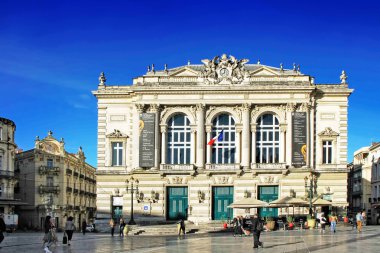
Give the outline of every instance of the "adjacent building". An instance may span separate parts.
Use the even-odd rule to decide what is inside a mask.
[[[349,207],[348,212],[350,216],[356,215],[357,212],[361,212],[364,210],[369,211],[371,208],[371,161],[369,157],[369,147],[364,147],[354,152],[354,159],[353,163],[349,164],[348,189],[348,195]]]
[[[14,194],[14,188],[17,184],[17,180],[15,176],[14,163],[16,150],[17,146],[15,142],[15,135],[16,127],[15,123],[11,120],[4,118],[0,118],[0,213],[9,214],[13,214],[15,210],[15,206],[20,204],[19,200],[15,199]]]
[[[380,142],[376,142],[378,143],[373,143],[369,148],[371,163],[371,198],[369,202],[371,203],[371,208],[367,216],[371,219],[371,223],[374,224],[380,225]]]
[[[19,181],[19,188],[17,196],[28,205],[20,207],[19,214],[19,224],[21,227],[34,228],[42,228],[44,219],[48,215],[54,217],[58,228],[62,228],[68,216],[73,216],[78,229],[84,218],[88,222],[92,221],[96,208],[96,183],[95,168],[86,163],[86,158],[81,146],[76,154],[69,153],[65,149],[65,143],[63,138],[59,141],[53,137],[53,133],[49,131],[48,136],[42,140],[37,136],[35,142],[35,148],[18,154],[17,153],[15,162],[18,173]]]
[[[316,84],[312,76],[301,73],[299,65],[289,69],[267,66],[260,64],[247,64],[248,60],[224,55],[202,60],[203,64],[192,64],[159,70],[152,65],[145,74],[133,79],[132,85],[107,85],[104,73],[100,74],[98,89],[92,93],[98,98],[98,123],[97,218],[108,218],[131,217],[132,202],[136,222],[162,221],[183,218],[196,222],[206,222],[231,219],[234,215],[244,215],[245,210],[233,210],[227,207],[231,202],[247,197],[255,197],[262,200],[269,201],[295,193],[297,197],[319,197],[332,202],[333,210],[344,214],[347,210],[347,141],[348,98],[353,90],[348,88],[345,71],[340,77],[341,82],[333,84]],[[287,209],[261,208],[261,216],[277,216],[287,214]],[[308,208],[301,208],[300,213],[307,213]]]

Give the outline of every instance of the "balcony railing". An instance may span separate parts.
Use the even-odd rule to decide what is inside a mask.
[[[169,171],[190,171],[194,170],[194,165],[192,164],[161,164],[160,166],[160,170]]]
[[[72,192],[72,187],[66,187],[66,191],[70,193]]]
[[[285,170],[286,168],[286,164],[284,163],[252,163],[251,166],[252,169],[263,170]]]
[[[77,177],[79,176],[79,173],[78,172],[74,172],[74,176]]]
[[[39,172],[41,175],[45,175],[47,174],[52,175],[50,174],[58,175],[60,171],[60,168],[58,167],[41,166],[40,166],[39,168]]]
[[[80,174],[80,179],[84,179],[85,176],[82,174]]]
[[[0,177],[3,178],[10,178],[14,177],[14,173],[13,171],[1,170],[0,171]]]
[[[240,164],[206,164],[206,170],[221,171],[235,171],[240,170]]]
[[[72,175],[73,171],[70,169],[66,169],[66,174],[71,175]]]
[[[74,194],[78,194],[78,189],[75,189],[73,190]]]
[[[80,190],[80,195],[84,195],[85,190],[84,192],[84,190]]]
[[[52,193],[57,194],[59,193],[59,186],[54,186],[40,185],[39,190],[40,194],[48,193]]]
[[[75,206],[74,209],[76,211],[80,211],[80,206]]]

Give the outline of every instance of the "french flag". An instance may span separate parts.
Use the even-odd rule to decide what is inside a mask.
[[[212,146],[216,140],[221,141],[223,140],[223,133],[224,135],[223,131],[225,130],[222,130],[219,134],[210,140],[207,145],[208,145]]]

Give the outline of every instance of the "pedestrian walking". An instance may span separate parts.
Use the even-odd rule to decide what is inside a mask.
[[[111,218],[109,223],[111,230],[111,236],[113,237],[114,236],[115,224],[114,220],[115,219]]]
[[[52,253],[49,248],[50,248],[54,241],[53,236],[53,232],[54,226],[51,221],[51,216],[47,215],[49,216],[46,216],[44,224],[44,230],[45,234],[43,239],[44,243],[43,244],[45,253]],[[46,247],[45,245],[46,243]]]
[[[65,226],[65,231],[67,235],[68,239],[68,245],[70,245],[72,239],[73,233],[75,230],[75,226],[73,221],[73,217],[71,215],[67,220]]]
[[[186,232],[185,231],[185,224],[184,219],[181,219],[178,223],[178,236],[180,236],[181,232],[182,232],[184,236]]]
[[[82,224],[82,231],[83,235],[85,235],[87,224],[85,219],[83,219]]]
[[[119,236],[123,236],[123,231],[126,224],[125,223],[123,219],[124,218],[120,218],[119,231]]]
[[[260,240],[260,235],[261,233],[264,229],[263,223],[260,219],[256,213],[252,221],[253,235],[253,248],[264,247],[263,241],[262,243]]]
[[[3,218],[4,218],[4,214],[0,214],[0,245],[4,239],[4,234],[2,233],[6,232],[6,225]]]
[[[367,224],[366,213],[364,208],[361,214],[363,219],[362,224],[362,226],[365,226]]]
[[[325,228],[327,221],[327,219],[326,219],[324,214],[322,214],[320,219],[321,229],[321,233],[324,233],[325,232]]]
[[[359,232],[363,232],[362,231],[363,217],[361,213],[362,212],[358,212],[356,216],[357,227],[357,231]]]
[[[234,232],[233,236],[235,237],[238,233],[238,219],[235,217],[233,220]]]
[[[336,233],[336,229],[337,221],[338,220],[336,215],[335,214],[334,212],[331,217],[330,215],[330,228],[331,232]]]

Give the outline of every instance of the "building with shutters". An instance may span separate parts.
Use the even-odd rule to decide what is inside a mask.
[[[213,220],[224,220],[256,210],[233,210],[227,207],[234,201],[248,197],[269,201],[295,193],[297,197],[307,198],[309,188],[304,187],[312,181],[313,196],[332,201],[334,211],[345,212],[347,205],[347,116],[348,98],[353,90],[348,88],[345,71],[340,77],[341,82],[333,84],[316,84],[312,76],[301,73],[299,66],[294,65],[293,69],[267,66],[260,64],[247,64],[248,60],[224,55],[202,60],[202,64],[188,64],[183,66],[158,70],[152,65],[145,74],[134,79],[131,85],[107,85],[104,73],[100,74],[98,89],[93,92],[98,101],[98,151],[97,190],[97,218],[105,220],[111,218],[130,217],[132,200],[135,220],[139,222],[174,220],[183,218],[196,222],[209,222]],[[258,211],[263,216],[281,216],[289,211],[285,208],[263,208]],[[126,186],[132,177],[136,181],[133,196]],[[298,213],[307,213],[309,208],[299,208]],[[212,145],[207,145],[214,136],[216,140]]]
[[[75,226],[79,229],[84,218],[90,224],[93,220],[96,209],[96,181],[95,168],[88,164],[84,153],[81,146],[76,154],[70,153],[65,150],[65,144],[64,139],[58,140],[54,137],[50,130],[48,134],[44,139],[40,139],[37,135],[35,142],[35,148],[16,154],[15,164],[19,180],[17,197],[28,204],[19,208],[19,225],[26,228],[39,229],[43,228],[44,220],[47,215],[55,218],[57,228],[62,229],[68,217],[72,216],[74,218]]]

